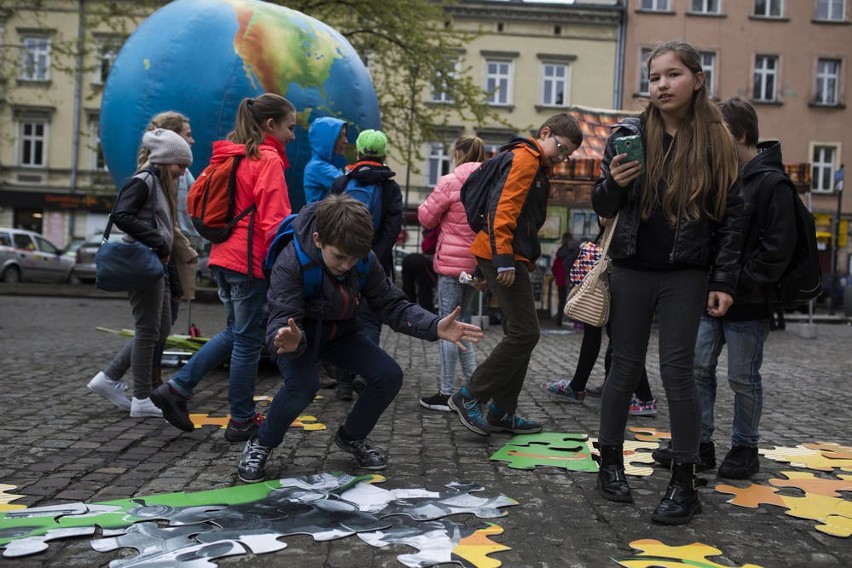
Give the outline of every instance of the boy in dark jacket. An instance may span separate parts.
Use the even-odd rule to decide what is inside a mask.
[[[759,470],[758,450],[759,426],[762,410],[762,387],[760,371],[764,344],[769,331],[772,312],[772,284],[780,280],[793,256],[797,238],[794,204],[793,200],[798,198],[794,187],[784,171],[780,143],[776,141],[758,143],[759,135],[757,114],[751,104],[737,96],[718,103],[724,119],[735,140],[741,173],[742,193],[746,206],[745,233],[735,302],[722,318],[702,315],[695,347],[694,375],[699,394],[702,422],[700,442],[701,468],[708,469],[715,467],[715,448],[712,438],[715,429],[714,412],[716,393],[716,369],[718,358],[724,345],[728,345],[728,382],[734,393],[734,414],[732,428],[732,446],[718,470],[719,476],[734,479],[747,479]],[[664,447],[654,453],[655,459],[668,465],[671,461],[670,448]]]
[[[483,333],[478,327],[456,321],[460,308],[442,319],[411,302],[388,279],[371,249],[373,231],[369,211],[352,197],[332,195],[320,202],[304,206],[294,224],[294,238],[313,263],[321,267],[323,275],[319,290],[307,297],[303,281],[303,269],[293,241],[286,246],[274,264],[268,296],[269,318],[267,326],[267,344],[286,382],[273,399],[266,419],[255,436],[247,442],[238,465],[238,475],[245,483],[264,480],[264,466],[273,448],[280,445],[293,420],[311,403],[319,387],[316,361],[322,360],[360,375],[366,380],[366,387],[335,436],[335,445],[356,457],[359,467],[374,470],[384,469],[388,461],[366,438],[401,387],[403,373],[398,364],[363,333],[356,318],[362,299],[380,320],[399,332],[432,341],[442,338],[460,345],[462,340],[478,341]],[[366,274],[358,274],[359,259],[369,256],[369,267]]]

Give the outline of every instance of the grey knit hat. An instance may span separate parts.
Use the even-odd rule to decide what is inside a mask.
[[[178,134],[170,130],[162,129],[158,128],[147,132],[143,135],[142,144],[144,148],[148,149],[149,153],[148,161],[153,164],[159,164],[163,165],[176,164],[187,166],[191,165],[192,161],[192,153],[189,144]]]

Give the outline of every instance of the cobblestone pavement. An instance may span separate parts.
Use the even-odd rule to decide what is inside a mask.
[[[508,567],[589,567],[613,565],[609,558],[630,555],[629,541],[651,538],[676,546],[699,541],[721,549],[725,556],[714,560],[734,566],[751,562],[764,566],[852,566],[852,539],[835,538],[813,530],[815,522],[791,518],[776,506],[746,509],[726,504],[728,497],[711,490],[718,478],[709,474],[710,487],[700,490],[705,511],[684,527],[660,527],[649,522],[667,481],[668,473],[658,468],[651,477],[631,478],[636,505],[608,503],[596,494],[594,475],[547,468],[521,472],[487,459],[508,439],[497,434],[485,440],[463,429],[455,415],[420,409],[417,397],[437,391],[439,366],[437,345],[395,334],[385,327],[381,342],[406,370],[404,387],[373,433],[374,441],[389,452],[386,488],[426,486],[434,490],[453,480],[474,480],[484,485],[490,494],[505,493],[521,502],[497,522],[506,532],[494,539],[512,548],[494,556]],[[239,484],[234,468],[242,445],[228,445],[221,430],[207,427],[185,435],[159,419],[133,419],[90,392],[84,386],[121,346],[123,339],[94,330],[97,325],[118,328],[132,325],[125,300],[78,297],[16,297],[0,294],[2,416],[0,482],[15,485],[23,505],[32,506],[80,501],[91,502],[177,491],[197,491]],[[762,447],[791,446],[813,440],[852,444],[849,423],[852,326],[818,325],[818,340],[800,340],[792,324],[786,332],[772,333],[767,343],[764,368],[765,398]],[[597,433],[599,399],[589,399],[583,407],[550,402],[538,388],[539,382],[566,376],[576,362],[582,334],[555,329],[544,321],[545,332],[534,354],[519,411],[544,422],[548,431]],[[307,410],[329,429],[315,432],[292,430],[268,463],[268,477],[289,477],[324,471],[355,472],[351,458],[333,447],[333,434],[347,408],[328,391]],[[407,547],[373,548],[353,538],[321,543],[300,535],[286,538],[288,549],[271,555],[250,555],[216,560],[220,566],[298,565],[308,567],[370,567],[401,566],[396,559]],[[106,566],[113,558],[133,556],[131,551],[107,554],[93,552],[86,538],[51,543],[47,553],[3,564],[19,566]],[[220,370],[208,377],[191,402],[191,411],[222,415],[228,412],[226,373]],[[728,449],[732,398],[724,381],[719,391],[717,446],[721,455]],[[219,305],[194,303],[191,318],[207,336],[217,332],[223,320]],[[668,430],[667,406],[662,399],[658,417],[632,417],[628,423]],[[257,394],[275,394],[280,381],[267,367],[258,378]],[[656,364],[656,346],[652,342],[649,367],[654,394],[664,399]],[[492,326],[477,349],[480,360],[501,337],[500,329]],[[759,482],[786,468],[762,457]],[[600,361],[589,384],[599,384],[603,373]],[[188,315],[183,311],[177,327],[186,329]],[[724,357],[718,371],[725,373]]]

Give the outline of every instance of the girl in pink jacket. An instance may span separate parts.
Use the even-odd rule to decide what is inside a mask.
[[[476,268],[476,262],[470,248],[475,236],[468,224],[463,204],[460,200],[460,187],[485,158],[484,144],[480,138],[473,136],[463,136],[456,141],[453,157],[456,166],[453,172],[440,178],[433,191],[418,208],[418,220],[425,229],[441,228],[432,267],[438,277],[438,300],[439,318],[450,314],[457,305],[463,307],[459,321],[470,322],[472,302],[476,290],[471,286],[458,282],[461,272],[473,273]],[[439,345],[441,356],[441,379],[439,393],[421,398],[419,402],[424,408],[441,411],[450,411],[448,401],[455,391],[455,373],[456,361],[460,358],[464,379],[469,379],[476,367],[476,360],[471,342],[462,342],[467,350],[462,350],[451,342],[440,340]]]

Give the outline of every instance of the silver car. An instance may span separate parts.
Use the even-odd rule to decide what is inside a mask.
[[[63,255],[63,250],[57,247],[38,233],[24,230],[8,228],[0,228],[0,280],[9,283],[15,283],[25,281],[48,282],[59,282],[63,283],[69,280],[74,261]]]

